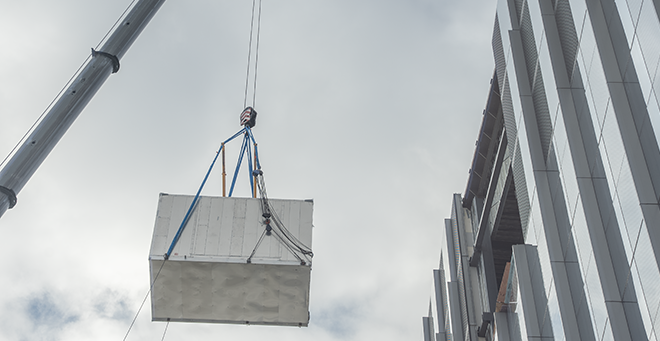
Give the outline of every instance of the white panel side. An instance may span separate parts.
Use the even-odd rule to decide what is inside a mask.
[[[220,227],[223,210],[225,206],[230,204],[229,202],[220,198],[211,198],[211,206],[207,237],[204,249],[197,250],[199,254],[203,254],[220,255],[220,243],[221,239],[226,238],[226,234]]]
[[[300,227],[300,231],[299,238],[302,243],[311,249],[312,247],[312,241],[313,219],[313,202],[307,200],[301,203],[300,219],[299,221]]]
[[[262,215],[260,199],[250,198],[200,197],[194,210],[170,257],[177,260],[186,259],[193,261],[209,261],[213,260],[221,262],[245,262],[255,248],[259,239],[266,229],[265,219]],[[189,195],[176,195],[162,194],[160,198],[150,254],[154,259],[158,259],[167,251],[187,212],[194,197]],[[269,199],[273,212],[277,215],[290,233],[307,247],[311,247],[312,231],[312,201]],[[297,258],[286,249],[274,235],[265,235],[252,260],[257,263],[262,262],[273,264],[273,262],[298,263]]]
[[[162,261],[151,261],[153,287],[152,294],[152,320],[159,321],[223,323],[307,326],[309,319],[309,302],[310,268],[306,266],[292,265],[278,265],[175,261],[170,260],[165,262],[157,279],[155,276],[163,263]]]
[[[262,224],[263,219],[259,200],[246,200],[246,211],[244,235],[242,252],[241,256],[249,257],[252,252],[255,248],[259,237],[261,236],[266,226]]]
[[[231,233],[230,256],[243,256],[243,244],[244,234],[246,226],[245,225],[247,205],[247,200],[242,198],[240,199],[236,199],[234,207],[233,216],[232,229]]]
[[[168,242],[162,253],[163,255],[168,249],[173,239],[180,227],[184,217],[187,212],[194,197],[190,196],[176,196],[168,195],[173,198],[173,203],[168,235]],[[172,255],[181,254],[185,254],[190,244],[185,244],[185,249],[182,249],[182,242],[178,242],[172,252]],[[191,226],[190,222],[187,227]],[[189,232],[184,235],[189,235]],[[184,234],[180,237],[183,238]]]
[[[199,222],[199,215],[202,208],[204,200],[198,200],[196,204],[197,206],[190,214],[188,221],[178,242],[172,252],[172,255],[190,255],[192,250],[193,239],[196,232],[196,227]],[[171,234],[170,241],[175,236],[180,227],[180,224],[187,213],[194,198],[191,196],[189,197],[182,197],[178,198],[179,203],[177,208],[181,208],[180,212],[181,219],[178,219],[178,226],[173,226],[174,230]]]
[[[217,225],[214,223],[213,228],[220,231],[219,249],[217,255],[222,256],[230,256],[230,249],[232,234],[233,219],[234,205],[236,205],[236,200],[224,200],[224,204],[221,212],[221,216],[219,220]]]
[[[169,228],[172,206],[172,198],[166,195],[161,194],[159,198],[159,202],[157,211],[150,252],[151,255],[157,254],[162,256],[165,252],[166,244],[168,240]]]
[[[197,218],[196,223],[194,226],[192,242],[190,248],[190,253],[193,254],[205,253],[207,238],[208,240],[209,226],[210,216],[213,202],[212,198],[208,198],[212,200],[200,200],[200,201],[196,210],[197,212]]]

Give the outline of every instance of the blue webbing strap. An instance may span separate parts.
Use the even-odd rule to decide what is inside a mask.
[[[228,196],[230,197],[232,196],[239,170],[242,163],[242,160],[249,141],[248,140],[247,133],[244,139],[242,147],[240,152],[239,157],[237,164],[232,181],[229,194]]]
[[[252,157],[251,159],[252,151],[251,146],[249,142],[249,139],[246,139],[248,160],[248,167],[251,190],[251,193],[254,193],[254,181],[252,162]]]
[[[196,205],[202,190],[219,155],[222,150],[222,144],[220,148],[216,154],[212,163],[209,168],[204,178],[202,183],[197,192],[195,197],[184,218],[169,248],[167,252],[164,256],[165,260],[169,259],[170,255],[177,243]],[[224,144],[231,141],[245,131],[245,127],[231,137],[222,143]]]
[[[248,133],[254,145],[255,151],[256,160],[255,169],[259,170],[261,167],[259,160],[259,156],[258,151],[256,140],[254,138],[250,128],[247,126],[246,125],[246,130]]]

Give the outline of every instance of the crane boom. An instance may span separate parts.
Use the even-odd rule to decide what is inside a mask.
[[[42,120],[7,163],[0,173],[0,218],[10,208],[16,204],[18,194],[88,103],[111,74],[117,72],[119,68],[119,62],[124,55],[161,6],[166,0],[138,0],[136,4],[118,25],[103,45],[99,51],[92,50],[92,56],[82,70],[57,100]]]

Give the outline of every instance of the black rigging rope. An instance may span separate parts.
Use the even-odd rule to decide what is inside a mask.
[[[254,173],[257,179],[256,183],[260,194],[260,198],[262,215],[265,219],[266,228],[254,249],[248,260],[249,263],[252,257],[255,253],[265,235],[269,232],[295,257],[300,261],[302,265],[310,264],[313,256],[312,250],[295,237],[286,227],[276,213],[268,199],[265,183],[262,170],[256,170]]]

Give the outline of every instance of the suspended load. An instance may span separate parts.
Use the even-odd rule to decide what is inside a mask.
[[[255,142],[250,129],[250,122],[254,123],[256,112],[249,106],[241,115],[242,130],[223,143],[220,152],[224,151],[225,144],[243,133],[244,141],[241,154],[245,151],[250,155],[250,141],[254,142],[255,169],[247,156],[253,193],[259,192],[259,198],[240,198],[228,197],[201,196],[200,192],[215,162],[211,166],[197,195],[182,195],[160,194],[149,259],[150,266],[152,321],[224,323],[294,326],[307,326],[309,322],[309,294],[310,286],[313,200],[280,200],[267,197]],[[241,155],[236,170],[240,167]]]
[[[247,125],[251,128],[252,128],[256,125],[256,121],[257,113],[252,107],[248,107],[241,113],[240,120],[240,125],[244,126]]]
[[[194,196],[161,194],[150,254],[150,267],[152,284],[152,321],[208,322],[275,325],[308,326],[309,293],[311,264],[299,258],[276,234],[273,218],[267,219],[262,216],[260,198],[201,197],[184,233],[166,262],[164,256]],[[276,216],[288,227],[289,236],[281,237],[295,239],[305,245],[311,246],[312,236],[312,201],[287,200],[271,200],[270,204]],[[267,232],[269,224],[272,230]]]

